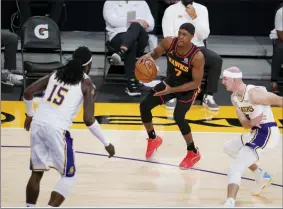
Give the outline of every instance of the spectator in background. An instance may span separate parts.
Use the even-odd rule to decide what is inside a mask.
[[[177,36],[178,30],[181,25],[186,22],[192,23],[195,27],[196,32],[194,38],[192,39],[192,43],[199,47],[203,53],[205,57],[205,68],[208,72],[207,86],[205,90],[205,93],[203,101],[203,106],[207,107],[210,110],[219,110],[218,106],[214,100],[213,93],[216,93],[218,89],[218,83],[221,72],[223,60],[218,54],[210,50],[205,47],[204,41],[209,35],[210,31],[209,22],[208,11],[206,7],[191,0],[183,0],[170,6],[165,10],[162,22],[163,37],[172,36]],[[172,100],[165,104],[168,109],[174,109],[176,104],[176,100]]]
[[[271,31],[270,38],[274,40],[273,49],[272,63],[271,70],[271,78],[272,92],[275,93],[279,93],[278,88],[278,78],[280,74],[282,64],[283,64],[283,3],[276,9],[275,20],[275,26],[274,30]],[[281,72],[281,74],[283,74],[283,72]]]
[[[152,31],[148,33],[149,35],[149,42],[148,40],[149,51],[151,51],[155,49],[158,45],[157,30],[157,24],[159,15],[159,8],[158,1],[154,0],[146,0],[147,3],[150,9],[152,15],[153,15],[155,23],[155,27],[154,28]]]
[[[2,30],[1,31],[1,48],[3,47],[5,48],[4,53],[4,69],[1,70],[1,81],[5,83],[6,82],[8,82],[16,85],[20,85],[22,84],[23,76],[21,75],[16,75],[12,73],[17,71],[16,66],[16,56],[18,44],[18,36],[15,34],[8,31]]]
[[[144,52],[145,48],[148,44],[149,37],[147,32],[153,31],[154,27],[154,20],[150,10],[147,4],[144,0],[142,1],[126,1],[128,0],[113,1],[107,0],[104,5],[103,12],[104,19],[106,23],[106,29],[108,32],[110,43],[118,52],[113,54],[112,57],[114,64],[119,64],[124,58],[124,63],[125,73],[128,80],[127,86],[125,91],[131,96],[137,96],[141,95],[141,92],[139,82],[135,79],[134,72],[136,60],[136,56],[141,56]]]

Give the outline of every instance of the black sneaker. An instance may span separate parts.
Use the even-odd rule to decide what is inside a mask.
[[[141,94],[140,86],[137,85],[136,82],[130,81],[130,83],[129,81],[125,90],[126,93],[130,96],[140,96]]]

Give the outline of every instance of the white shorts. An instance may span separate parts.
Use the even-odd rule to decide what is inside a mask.
[[[280,131],[278,127],[277,127],[275,123],[268,123],[261,125],[261,129],[257,128],[252,130],[248,133],[242,134],[241,136],[226,142],[226,148],[228,148],[231,155],[236,156],[236,155],[243,146],[247,146],[254,150],[255,153],[258,159],[263,151],[267,148],[274,148],[278,143],[281,138]]]
[[[70,177],[74,176],[76,171],[75,162],[75,157],[73,147],[73,140],[70,135],[69,131],[65,131],[60,129],[55,128],[47,124],[41,123],[34,120],[31,125],[31,152],[30,169],[33,171],[46,171],[52,168],[56,169],[62,176]]]

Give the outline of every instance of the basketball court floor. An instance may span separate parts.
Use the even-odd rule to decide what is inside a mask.
[[[196,145],[200,148],[202,159],[192,170],[179,170],[178,165],[186,153],[185,143],[172,118],[172,111],[166,110],[164,106],[157,107],[153,112],[154,117],[153,121],[158,135],[162,137],[164,141],[151,161],[145,160],[146,140],[147,135],[143,128],[139,116],[139,103],[95,103],[96,117],[102,125],[105,134],[116,147],[116,156],[109,159],[103,146],[85,127],[82,120],[82,112],[75,118],[71,133],[74,139],[74,144],[76,152],[77,180],[71,196],[66,200],[62,206],[78,206],[93,207],[97,206],[142,207],[221,207],[226,199],[227,176],[228,167],[231,160],[223,151],[224,142],[234,137],[238,137],[245,130],[241,128],[232,106],[221,106],[219,112],[211,112],[198,105],[194,105],[186,117],[191,125]],[[1,199],[2,206],[20,207],[25,206],[25,187],[30,175],[29,167],[30,151],[29,133],[22,129],[25,115],[23,102],[9,101],[1,101],[1,120],[2,124],[1,137],[1,188],[2,192]],[[266,153],[260,162],[260,166],[270,173],[273,177],[273,184],[259,196],[254,198],[251,194],[254,183],[252,174],[249,170],[244,173],[238,199],[237,206],[246,207],[282,207],[282,141],[273,151]],[[60,177],[56,170],[51,170],[45,174],[43,179],[37,206],[46,206],[52,190]],[[282,110],[278,108],[272,108],[277,121],[282,131]]]
[[[151,161],[145,159],[146,142],[147,135],[144,130],[139,115],[139,103],[141,98],[130,97],[125,94],[123,85],[103,85],[102,81],[94,77],[93,80],[99,91],[95,106],[95,115],[104,130],[105,134],[116,147],[116,156],[109,159],[103,145],[84,127],[81,111],[75,119],[71,132],[76,152],[77,180],[71,196],[66,200],[62,206],[71,207],[93,207],[97,206],[122,207],[221,207],[226,199],[227,175],[228,165],[232,161],[223,151],[223,144],[228,140],[245,132],[236,118],[236,114],[231,104],[229,95],[221,85],[215,97],[216,102],[221,106],[219,112],[210,112],[196,103],[186,117],[191,126],[196,145],[200,148],[202,159],[192,170],[181,170],[177,167],[186,154],[185,143],[173,119],[173,112],[166,110],[164,106],[157,107],[153,112],[155,128],[157,132],[163,139],[163,143]],[[16,89],[11,93],[2,93],[1,112],[1,207],[25,207],[25,187],[30,175],[29,167],[30,151],[29,133],[23,129],[25,114],[23,102],[17,102],[21,89]],[[235,65],[245,70],[245,78],[254,79],[246,82],[257,85],[270,85],[260,79],[269,79],[270,71],[270,64],[268,59],[254,59],[255,57],[268,56],[272,55],[272,46],[268,37],[237,37],[209,36],[208,41],[208,47],[222,56],[227,56],[223,60],[223,69]],[[248,207],[282,207],[282,141],[272,153],[266,153],[260,162],[260,166],[269,172],[273,177],[273,183],[259,198],[251,195],[254,182],[252,173],[248,171],[244,173],[238,199],[237,206]],[[69,58],[71,54],[78,46],[86,45],[94,52],[91,76],[103,76],[104,62],[104,33],[88,32],[62,32],[62,45],[65,59]],[[44,175],[37,206],[46,206],[50,194],[60,177],[56,171],[52,170]],[[282,110],[278,108],[273,108],[276,120],[282,131],[283,121]],[[30,54],[34,61],[47,61],[54,57],[44,54]],[[161,57],[158,63],[160,70],[160,75],[166,75],[166,59]],[[21,67],[21,54],[17,53],[17,66]],[[233,58],[233,56],[248,56],[248,59]]]

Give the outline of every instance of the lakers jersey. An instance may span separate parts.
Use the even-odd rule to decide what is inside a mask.
[[[179,55],[177,51],[177,47],[178,37],[174,38],[169,49],[167,53],[167,68],[168,76],[165,80],[168,84],[169,85],[175,87],[175,86],[179,86],[192,81],[193,80],[192,75],[192,65],[191,63],[195,55],[200,49],[196,46],[193,43],[191,48],[189,51],[186,55]]]
[[[270,106],[266,105],[255,105],[250,102],[249,94],[248,93],[251,89],[256,88],[262,88],[266,91],[267,91],[266,88],[261,86],[247,85],[243,95],[241,98],[235,95],[232,95],[232,98],[236,105],[246,116],[246,118],[250,120],[263,113],[266,117],[266,120],[262,122],[265,122],[263,123],[275,122],[272,110]]]
[[[65,130],[69,130],[72,124],[73,119],[77,114],[83,102],[82,84],[81,82],[76,85],[65,85],[59,82],[55,78],[55,73],[51,75],[44,96],[38,106],[36,110],[34,115],[33,120],[52,125],[53,126]],[[89,76],[85,74],[85,80]]]

